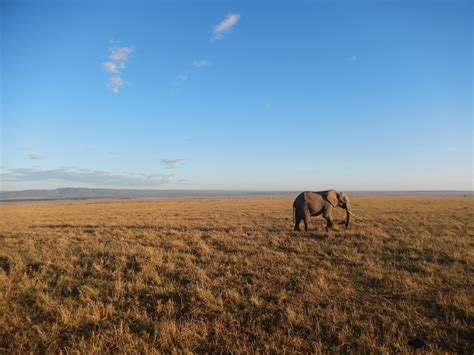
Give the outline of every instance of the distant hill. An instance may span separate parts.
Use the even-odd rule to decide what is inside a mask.
[[[113,189],[71,188],[57,188],[59,189],[45,190],[0,191],[0,201],[4,202],[13,201],[67,200],[82,199],[126,199],[172,197],[209,197],[242,196],[267,196],[296,195],[301,191],[275,191],[227,190],[150,190],[128,189]],[[348,193],[355,196],[368,195],[459,195],[473,196],[473,191],[353,191]]]
[[[79,188],[59,188],[51,190],[34,190],[12,191],[6,191],[0,192],[0,201],[35,200],[51,200],[74,199],[123,199],[171,197],[192,197],[235,196],[243,195],[247,196],[256,195],[278,195],[287,194],[291,192],[269,192],[247,191],[205,190],[150,190],[128,189],[101,189]]]

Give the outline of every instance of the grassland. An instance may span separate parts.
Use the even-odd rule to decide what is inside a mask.
[[[473,253],[474,198],[456,197],[358,197],[352,199],[353,211],[358,216],[347,233],[340,224],[334,232],[326,233],[321,219],[314,219],[309,233],[292,231],[291,198],[286,197],[29,203],[0,205],[0,352],[155,352],[183,351],[204,352],[309,352],[379,352],[440,351],[472,353],[474,348]],[[337,217],[341,222],[344,215],[341,210]]]

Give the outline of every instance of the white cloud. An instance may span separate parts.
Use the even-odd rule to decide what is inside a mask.
[[[37,154],[30,154],[29,157],[30,160],[44,160],[45,158],[44,156]]]
[[[175,179],[174,174],[166,173],[151,173],[143,174],[117,173],[99,170],[82,169],[74,167],[63,167],[54,169],[45,169],[36,167],[28,168],[3,169],[0,173],[0,181],[14,185],[23,182],[45,182],[49,181],[58,182],[60,181],[69,183],[94,186],[136,187],[149,187],[167,184],[180,184],[179,180]]]
[[[193,66],[199,68],[209,66],[212,64],[209,61],[205,60],[198,60],[193,62]]]
[[[181,166],[186,159],[179,158],[177,159],[170,159],[162,158],[161,160],[164,165],[169,169],[173,169],[178,167]]]
[[[156,173],[152,174],[143,174],[144,177],[148,180],[157,180],[166,179],[170,179],[174,178],[174,174],[173,174]]]
[[[123,63],[105,62],[102,65],[103,69],[108,72],[116,73],[120,73],[121,70],[125,68],[125,64]]]
[[[181,81],[185,81],[189,79],[189,77],[187,73],[182,74],[178,75],[178,77]]]
[[[240,16],[239,14],[232,14],[232,13],[227,15],[225,19],[218,24],[218,25],[214,27],[212,38],[214,40],[222,39],[224,34],[228,32],[239,22]]]
[[[102,68],[107,72],[115,74],[115,75],[109,78],[106,83],[107,87],[114,93],[119,93],[121,89],[125,83],[123,79],[120,75],[121,71],[126,68],[126,63],[130,55],[133,53],[134,49],[133,47],[112,47],[110,50],[109,61],[102,63]]]
[[[110,52],[109,59],[114,62],[123,62],[127,61],[130,54],[134,51],[134,47],[114,47],[110,49]]]
[[[115,93],[119,93],[124,84],[124,82],[122,78],[120,76],[116,75],[117,76],[110,77],[107,82],[107,86]]]

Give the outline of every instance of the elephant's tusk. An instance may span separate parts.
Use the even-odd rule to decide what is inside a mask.
[[[356,215],[355,215],[350,211],[347,212],[354,217],[356,217]]]

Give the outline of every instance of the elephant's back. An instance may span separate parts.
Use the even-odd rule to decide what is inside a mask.
[[[319,192],[308,191],[304,191],[299,194],[295,199],[293,205],[296,206],[304,203],[308,203],[322,200],[323,198]]]
[[[304,192],[304,197],[307,202],[318,201],[324,200],[321,192],[307,191]]]
[[[305,200],[305,196],[306,190],[305,192],[301,192],[295,199],[293,203],[293,207],[294,205],[295,207],[300,204],[304,202]]]

